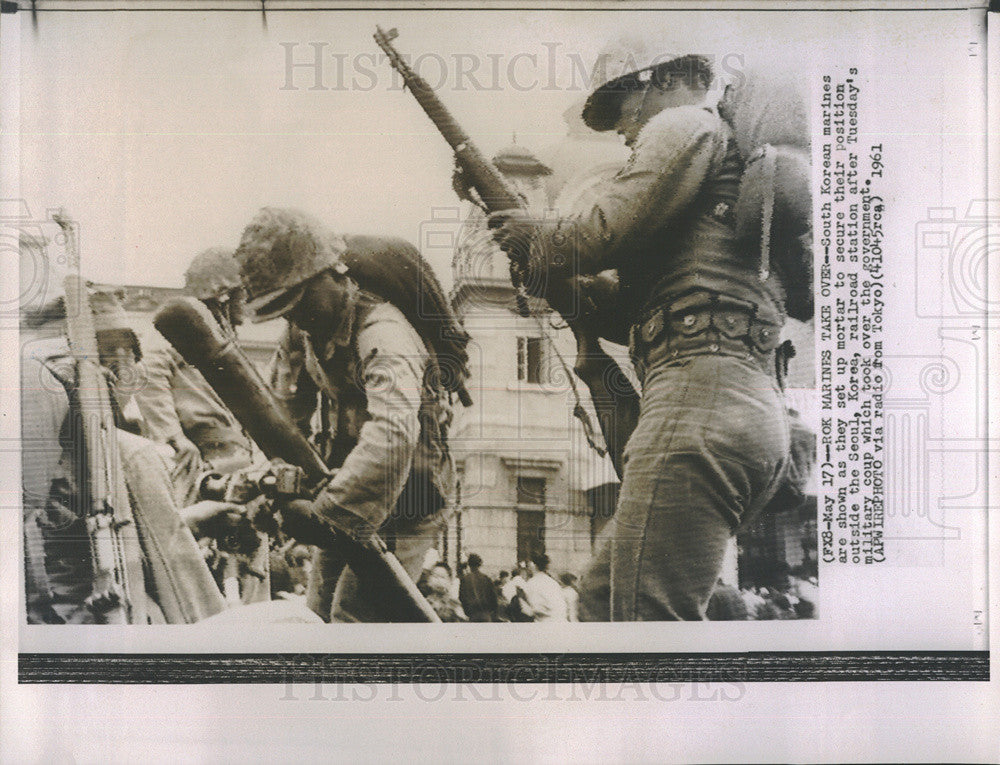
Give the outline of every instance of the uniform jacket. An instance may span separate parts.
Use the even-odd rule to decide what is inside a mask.
[[[203,453],[213,451],[209,446],[220,444],[230,444],[241,450],[245,450],[249,459],[252,443],[244,433],[239,423],[196,368],[186,363],[177,351],[158,335],[154,340],[146,345],[143,360],[145,384],[135,397],[143,417],[147,436],[155,442],[165,443],[182,434],[193,442]]]
[[[779,314],[782,298],[780,285],[774,277],[765,282],[760,280],[758,259],[737,247],[732,215],[739,188],[741,161],[728,124],[712,109],[694,106],[682,106],[663,110],[648,121],[637,137],[630,157],[623,169],[595,189],[583,208],[547,225],[540,242],[548,259],[562,254],[577,262],[582,273],[595,273],[608,268],[618,268],[624,305],[637,312],[652,303],[661,304],[697,290],[726,294],[754,303],[771,320]]]
[[[397,308],[359,291],[326,348],[316,349],[307,335],[293,329],[286,331],[273,361],[270,378],[276,393],[302,429],[307,429],[320,447],[328,464],[338,470],[316,502],[338,527],[350,531],[360,540],[366,539],[390,516],[415,520],[443,510],[454,493],[455,474],[447,443],[447,429],[451,414],[445,393],[436,384],[435,360],[416,331]]]

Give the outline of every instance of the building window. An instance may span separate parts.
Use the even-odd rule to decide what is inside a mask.
[[[517,513],[517,561],[525,561],[530,560],[535,556],[545,552],[545,514],[543,510],[526,510],[520,509]]]
[[[517,476],[517,505],[544,505],[546,500],[546,478],[535,477]]]
[[[517,358],[518,380],[524,382],[538,384],[542,382],[542,337],[517,337]]]

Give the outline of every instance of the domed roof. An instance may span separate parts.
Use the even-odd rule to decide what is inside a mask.
[[[530,151],[515,142],[500,150],[493,158],[493,162],[502,173],[517,173],[529,175],[549,175],[553,171],[543,163]]]

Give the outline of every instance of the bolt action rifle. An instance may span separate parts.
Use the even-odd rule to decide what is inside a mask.
[[[622,451],[637,421],[639,396],[613,360],[597,343],[598,335],[590,314],[574,319],[575,308],[561,312],[574,334],[577,344],[577,357],[573,372],[589,387],[607,449],[618,474],[622,474]],[[427,83],[406,62],[391,43],[399,35],[395,28],[385,31],[376,26],[375,41],[388,57],[389,63],[402,77],[406,86],[453,150],[455,158],[469,184],[478,194],[488,212],[526,208],[525,200],[512,188],[495,165],[486,159]],[[510,254],[510,272],[519,314],[523,317],[531,316],[526,286],[527,252]],[[575,303],[582,296],[587,306],[587,286],[594,285],[592,298],[605,298],[606,287],[600,280],[576,278],[570,286],[577,294],[570,300],[556,299],[560,303]],[[587,439],[593,448],[603,454],[605,450],[598,445],[593,425],[579,400],[573,411],[583,426]]]

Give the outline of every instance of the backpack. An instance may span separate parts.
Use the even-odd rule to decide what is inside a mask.
[[[465,407],[473,403],[465,385],[469,376],[467,347],[470,337],[455,314],[432,268],[416,247],[403,239],[360,235],[345,236],[346,250],[341,256],[349,275],[360,288],[397,307],[435,354],[440,385],[458,396]]]
[[[744,167],[734,214],[737,235],[741,243],[759,255],[761,279],[766,280],[774,270],[778,273],[786,293],[786,311],[790,317],[803,321],[810,319],[814,313],[813,290],[812,214],[809,117],[804,81],[793,67],[782,66],[772,61],[765,66],[743,70],[739,81],[728,86],[718,106],[719,114],[730,124]]]

